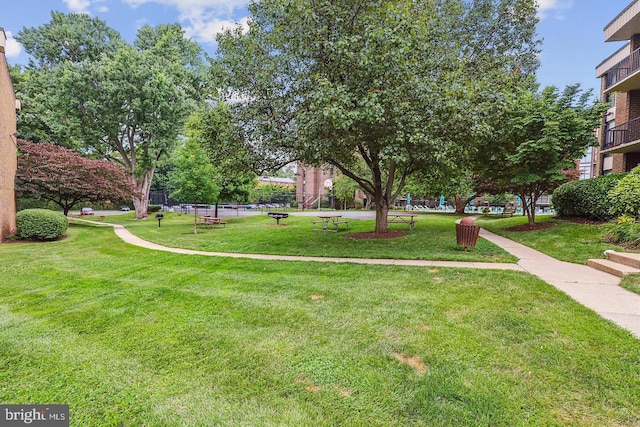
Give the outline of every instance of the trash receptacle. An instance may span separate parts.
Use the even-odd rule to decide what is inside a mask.
[[[469,247],[475,247],[476,245],[479,233],[481,227],[474,224],[473,220],[470,218],[464,218],[456,223],[456,227],[457,245],[464,247],[465,252]]]

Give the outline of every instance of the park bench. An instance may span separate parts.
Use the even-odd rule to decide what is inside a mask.
[[[287,213],[270,212],[269,211],[268,216],[276,220],[276,225],[280,225],[279,224],[280,219],[283,219],[288,218],[289,214]]]
[[[206,217],[199,217],[198,220],[197,225],[201,225],[207,227],[205,228],[209,228],[224,227],[228,223],[226,222],[221,220],[221,218],[212,217],[208,217],[204,216]]]
[[[516,207],[512,205],[505,205],[505,206],[502,212],[501,213],[501,217],[508,215],[512,217],[515,213],[516,211]]]

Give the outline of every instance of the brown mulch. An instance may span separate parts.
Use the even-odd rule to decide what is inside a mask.
[[[2,240],[1,244],[26,244],[24,243],[31,244],[44,243],[48,242],[59,241],[63,240],[67,238],[67,233],[64,233],[62,236],[56,239],[48,240],[26,240],[12,239],[8,239]]]
[[[354,233],[343,236],[347,238],[360,239],[390,239],[402,237],[406,235],[406,232],[398,231],[387,231],[389,232],[376,234],[377,233],[372,232]]]

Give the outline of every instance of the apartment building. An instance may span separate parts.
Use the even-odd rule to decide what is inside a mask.
[[[16,151],[17,135],[16,110],[19,106],[13,87],[5,54],[6,36],[4,29],[0,28],[0,243],[8,234],[16,232],[16,217],[15,180],[17,161]]]
[[[600,149],[597,155],[597,175],[629,171],[640,163],[640,0],[634,0],[604,28],[605,42],[627,41],[624,45],[596,67],[596,76],[601,79],[601,99],[612,104],[611,108],[605,114],[604,125],[600,132]]]
[[[328,196],[333,183],[333,179],[336,178],[333,167],[325,169],[321,168],[307,166],[303,164],[298,164],[296,172],[296,198],[299,208],[303,209],[319,207],[323,198],[328,200]]]

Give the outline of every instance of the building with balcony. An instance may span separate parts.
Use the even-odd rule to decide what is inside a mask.
[[[16,99],[5,55],[6,37],[4,30],[0,27],[0,243],[7,235],[16,232],[16,214],[15,179],[17,164],[17,133],[16,110],[20,105]]]
[[[623,46],[596,67],[596,76],[601,79],[601,99],[612,105],[605,115],[603,128],[599,131],[600,147],[596,164],[597,175],[629,171],[640,163],[640,0],[634,0],[604,28],[605,42],[627,41]]]

